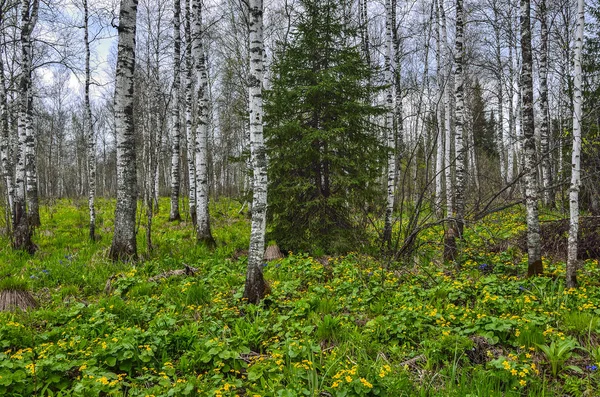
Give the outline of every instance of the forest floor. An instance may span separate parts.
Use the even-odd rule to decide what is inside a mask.
[[[87,240],[87,207],[85,201],[61,201],[42,207],[42,226],[34,235],[39,251],[33,256],[13,251],[6,237],[0,243],[0,279],[26,283],[40,305],[25,312],[0,312],[0,395],[13,396],[519,396],[596,396],[600,395],[600,267],[597,260],[586,260],[580,275],[581,288],[564,288],[564,263],[545,260],[545,275],[526,279],[526,257],[509,244],[502,252],[489,252],[490,243],[508,240],[524,230],[524,214],[517,211],[495,214],[468,229],[459,267],[441,265],[438,260],[442,232],[433,228],[423,233],[419,260],[407,264],[385,263],[373,257],[355,253],[337,257],[314,258],[304,254],[288,253],[285,258],[268,263],[263,270],[271,291],[260,306],[245,305],[242,300],[246,261],[243,253],[249,242],[249,221],[237,213],[241,205],[233,201],[221,201],[212,207],[213,233],[219,245],[212,251],[196,246],[189,222],[168,223],[168,202],[164,200],[153,225],[154,252],[145,255],[144,224],[140,224],[138,251],[144,256],[136,265],[111,263],[106,259],[112,235],[113,202],[100,200],[98,222],[101,240],[93,244]],[[184,263],[199,270],[194,274],[150,279],[166,271],[184,268]]]

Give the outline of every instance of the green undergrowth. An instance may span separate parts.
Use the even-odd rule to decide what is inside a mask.
[[[296,252],[264,266],[264,274],[270,285],[270,295],[258,306],[245,305],[242,298],[249,230],[248,220],[238,213],[239,203],[223,200],[210,207],[217,246],[213,252],[196,245],[189,222],[169,223],[166,200],[153,224],[154,251],[146,253],[143,222],[138,233],[141,259],[136,265],[110,263],[106,258],[111,236],[113,205],[108,201],[99,202],[99,242],[87,242],[86,203],[61,201],[42,209],[43,226],[34,236],[40,250],[32,257],[4,248],[0,253],[0,279],[21,280],[37,297],[41,307],[27,312],[0,313],[0,395],[19,396],[378,396],[593,396],[600,387],[600,338],[600,268],[595,260],[584,263],[580,289],[564,289],[564,264],[545,261],[547,272],[541,277],[526,279],[526,259],[514,246],[492,253],[487,247],[522,230],[521,213],[498,214],[468,229],[459,267],[441,265],[434,259],[442,231],[433,228],[423,233],[425,244],[416,263],[390,263],[356,253],[335,257],[314,257]],[[165,271],[183,268],[184,263],[198,269],[197,274],[149,280]]]

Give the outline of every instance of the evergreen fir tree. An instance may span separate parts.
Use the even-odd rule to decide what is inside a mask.
[[[370,85],[374,72],[361,56],[360,49],[351,43],[354,35],[349,26],[344,26],[338,0],[302,0],[304,10],[294,36],[283,52],[279,53],[275,63],[272,88],[266,95],[266,127],[265,132],[270,159],[269,174],[269,206],[272,218],[272,236],[283,249],[337,252],[351,249],[362,235],[356,221],[356,215],[363,208],[384,196],[380,180],[387,150],[378,139],[378,127],[369,120],[371,116],[382,114],[384,109],[372,106],[367,97],[379,89]]]
[[[478,153],[482,152],[491,157],[497,156],[496,145],[494,137],[494,127],[493,112],[490,121],[486,117],[486,113],[481,84],[477,80],[472,89],[472,94],[470,114],[472,115],[472,126],[475,148]]]

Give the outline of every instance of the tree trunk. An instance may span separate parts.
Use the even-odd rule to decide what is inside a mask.
[[[4,47],[0,47],[0,128],[1,132],[0,141],[0,154],[3,177],[6,187],[7,210],[6,215],[6,229],[8,235],[12,235],[12,226],[14,202],[13,167],[12,160],[10,154],[10,131],[9,122],[6,81],[4,73]],[[5,20],[3,11],[0,7],[0,27],[4,29]]]
[[[396,69],[394,72],[395,98],[395,118],[394,133],[396,140],[395,144],[396,150],[396,161],[395,159],[396,170],[395,175],[396,177],[395,186],[398,182],[398,176],[400,173],[400,166],[402,158],[404,141],[403,136],[404,131],[403,124],[403,109],[402,96],[401,73],[401,46],[396,19],[397,0],[392,0],[392,31],[394,46],[394,64]]]
[[[89,28],[88,0],[83,0],[84,12],[84,38],[86,50],[85,68],[84,109],[83,128],[87,138],[88,186],[89,191],[88,202],[90,220],[89,229],[89,237],[91,241],[96,241],[95,229],[96,225],[95,200],[96,192],[96,148],[95,137],[92,124],[92,117],[89,94],[90,88],[90,55]]]
[[[196,168],[195,164],[196,138],[193,127],[192,116],[193,94],[192,90],[193,86],[192,76],[193,70],[193,57],[192,50],[193,46],[191,30],[191,25],[190,0],[185,0],[185,15],[184,32],[186,44],[185,65],[185,109],[186,129],[188,177],[189,190],[188,194],[189,202],[189,212],[192,223],[195,229],[197,224],[196,211]]]
[[[116,74],[114,108],[115,116],[115,126],[117,138],[117,203],[115,213],[115,229],[109,256],[113,261],[122,260],[137,260],[137,252],[135,223],[137,199],[136,163],[134,131],[134,97],[135,41],[137,6],[137,0],[121,0],[118,33],[118,50]]]
[[[455,63],[455,99],[456,103],[455,112],[455,142],[456,162],[455,167],[456,183],[454,205],[453,222],[446,238],[444,257],[447,260],[454,260],[456,252],[456,238],[461,239],[464,227],[465,196],[466,172],[465,168],[466,152],[464,140],[464,87],[463,64],[464,17],[463,12],[463,0],[456,0],[456,20],[455,55],[454,61]]]
[[[205,52],[203,42],[204,39],[202,23],[202,5],[200,0],[194,0],[192,4],[194,16],[194,31],[193,56],[196,61],[197,89],[196,148],[196,196],[197,204],[196,208],[197,224],[196,228],[197,234],[197,241],[210,247],[214,246],[215,242],[211,232],[209,210],[208,157],[208,79]]]
[[[181,0],[174,0],[174,21],[173,25],[174,31],[174,64],[172,108],[173,138],[172,146],[171,169],[171,205],[169,219],[171,221],[177,221],[181,219],[179,208],[180,178],[180,110],[179,112],[180,65],[181,51],[180,16]]]
[[[38,183],[37,179],[36,152],[36,139],[33,127],[33,93],[30,85],[27,95],[26,135],[26,187],[27,191],[26,193],[28,210],[29,222],[31,227],[37,227],[41,225],[39,210]]]
[[[541,29],[540,68],[539,72],[540,76],[540,110],[542,114],[540,128],[540,138],[542,160],[543,192],[544,204],[550,207],[554,206],[553,192],[552,183],[553,185],[550,161],[549,129],[550,121],[548,98],[548,37],[547,14],[546,0],[541,0],[539,6],[539,18],[541,22]]]
[[[451,101],[451,94],[453,83],[450,71],[450,52],[448,48],[447,37],[447,29],[444,5],[443,0],[439,1],[439,9],[441,21],[441,39],[443,47],[443,63],[447,73],[446,77],[446,81],[444,85],[444,114],[445,118],[444,123],[445,132],[444,159],[445,166],[446,198],[446,212],[448,216],[454,213],[454,185],[452,177],[452,169],[453,165],[452,158],[452,143],[453,139]]]
[[[19,87],[18,144],[16,156],[17,168],[16,191],[13,214],[13,248],[35,253],[36,247],[32,241],[33,227],[30,222],[31,220],[27,212],[26,201],[27,175],[28,161],[32,157],[27,154],[28,135],[27,131],[29,110],[29,92],[31,88],[31,53],[32,49],[31,42],[31,34],[37,21],[39,1],[33,0],[30,4],[29,0],[22,0],[21,18],[22,22],[21,29],[21,73]]]
[[[580,174],[580,158],[582,141],[581,134],[582,106],[583,101],[582,92],[582,54],[584,22],[584,0],[578,0],[578,18],[574,64],[574,79],[573,102],[574,106],[573,115],[573,147],[572,151],[571,184],[569,191],[570,213],[570,224],[568,242],[568,254],[566,274],[566,279],[567,287],[572,288],[577,286],[576,272],[577,268],[578,233],[579,227],[579,193],[581,181]]]
[[[497,71],[496,75],[497,81],[497,111],[498,115],[497,128],[497,148],[499,156],[500,166],[500,172],[501,178],[504,184],[508,184],[509,178],[507,160],[508,156],[506,146],[509,139],[508,136],[508,131],[504,127],[504,107],[503,103],[504,99],[503,86],[503,73],[504,71],[502,59],[502,42],[500,29],[501,25],[500,16],[500,11],[496,0],[493,4],[494,20],[495,50],[495,56]]]
[[[267,205],[267,161],[266,152],[263,140],[263,112],[262,95],[264,46],[263,41],[263,0],[249,0],[250,59],[249,88],[249,97],[251,148],[254,178],[253,187],[253,197],[251,231],[247,271],[244,294],[249,303],[257,303],[264,297],[266,286],[262,272],[263,257],[265,249],[265,240]]]
[[[521,70],[522,114],[522,132],[524,140],[523,145],[524,154],[523,168],[525,176],[525,194],[527,213],[528,270],[528,276],[541,274],[543,270],[540,251],[540,231],[538,211],[538,188],[536,175],[537,169],[536,152],[534,130],[533,95],[531,35],[530,12],[530,0],[521,0],[521,13],[520,17],[521,31],[521,44],[522,66]]]
[[[436,105],[436,118],[437,122],[436,141],[436,158],[435,181],[435,210],[438,218],[442,218],[444,213],[443,206],[443,194],[444,158],[444,139],[445,135],[444,122],[444,108],[443,103],[444,99],[445,79],[443,78],[442,57],[442,44],[440,36],[441,25],[440,10],[441,5],[436,3],[435,7],[436,21],[435,35],[436,41],[436,72],[438,95]]]
[[[387,186],[387,190],[385,220],[383,235],[383,245],[391,245],[392,229],[392,219],[393,215],[395,192],[396,168],[395,159],[396,161],[395,146],[396,140],[394,126],[394,95],[393,90],[394,86],[393,63],[395,59],[392,29],[393,23],[393,7],[392,0],[386,0],[385,4],[386,8],[386,42],[385,65],[385,83],[387,87],[386,92],[386,115],[385,117],[388,153]]]
[[[370,40],[368,26],[368,17],[367,0],[358,0],[359,14],[359,31],[361,40],[361,44],[363,55],[367,64],[367,65],[371,66],[370,47]]]

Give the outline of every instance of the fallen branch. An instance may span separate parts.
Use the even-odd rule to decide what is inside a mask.
[[[163,279],[172,277],[177,276],[194,276],[198,269],[185,264],[185,269],[172,270],[164,272],[158,275],[152,277],[147,280],[153,282]]]
[[[417,364],[419,362],[425,361],[426,359],[425,355],[419,355],[415,357],[401,363],[400,365],[401,367],[408,366],[417,367],[416,363]]]

